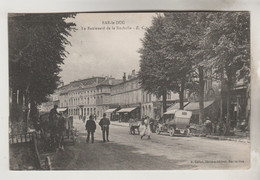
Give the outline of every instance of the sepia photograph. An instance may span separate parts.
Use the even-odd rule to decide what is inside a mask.
[[[9,147],[9,171],[62,170],[247,170],[251,168],[251,139],[250,135],[251,111],[251,64],[250,11],[129,11],[127,12],[88,12],[54,13],[8,13],[9,121],[8,125]]]

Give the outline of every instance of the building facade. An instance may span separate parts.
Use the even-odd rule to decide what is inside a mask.
[[[56,91],[52,96],[53,100],[59,103],[59,107],[67,107],[70,116],[88,117],[90,115],[94,115],[97,117],[102,117],[103,113],[112,108],[119,109],[132,108],[135,117],[138,118],[148,116],[152,118],[155,118],[162,115],[162,98],[157,98],[156,96],[145,91],[141,87],[140,82],[138,77],[134,69],[131,74],[126,77],[126,72],[121,79],[117,79],[110,77],[94,77],[82,80],[74,81],[64,86],[59,87]],[[178,94],[172,92],[168,92],[167,97],[167,107],[177,102],[179,97]],[[123,110],[123,114],[127,114]]]

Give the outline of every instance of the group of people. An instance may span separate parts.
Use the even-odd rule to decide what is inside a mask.
[[[151,134],[153,129],[154,122],[153,119],[152,119],[147,116],[141,119],[141,125],[136,121],[138,120],[132,117],[131,116],[128,122],[129,124],[130,132],[131,134],[135,134],[135,133],[136,128],[139,134],[140,132],[141,138],[141,139],[145,136],[147,135],[149,140],[151,138]]]
[[[90,137],[91,135],[91,142],[94,143],[94,135],[96,128],[96,123],[95,123],[93,115],[89,115],[89,121],[88,119],[85,126],[87,131],[87,137],[86,142],[89,143]],[[109,128],[110,122],[108,118],[106,116],[106,112],[105,114],[104,112],[103,117],[99,122],[100,127],[101,127],[103,139],[103,142],[109,142]]]

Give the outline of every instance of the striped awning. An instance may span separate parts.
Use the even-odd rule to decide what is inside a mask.
[[[109,109],[104,112],[106,113],[111,113],[115,111],[117,109],[115,108],[113,109]]]
[[[176,111],[178,111],[178,109],[174,109],[170,110],[164,113],[165,114],[175,114]]]
[[[137,108],[138,107],[134,107],[130,108],[124,108],[116,112],[121,113],[127,113],[131,112]]]
[[[192,102],[190,103],[183,109],[193,111],[199,110],[199,102]],[[204,101],[204,109],[211,105],[214,101]]]
[[[67,110],[69,108],[57,108],[57,112],[63,112]]]
[[[168,108],[167,111],[175,109],[180,109],[180,103],[178,103],[180,102],[176,103]],[[188,102],[183,102],[183,105],[184,107],[188,105],[190,103]]]

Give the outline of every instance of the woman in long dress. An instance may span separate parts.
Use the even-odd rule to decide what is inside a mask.
[[[142,122],[141,133],[140,131],[141,139],[146,135],[148,136],[148,138],[149,140],[151,135],[150,122],[149,117],[146,117]]]

